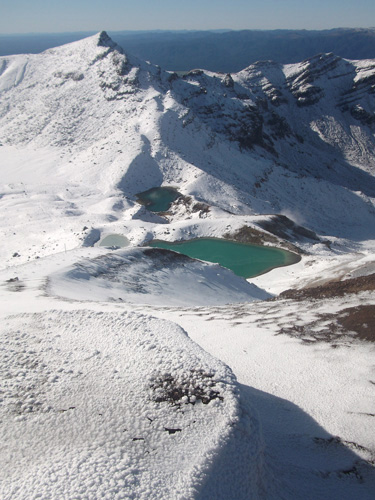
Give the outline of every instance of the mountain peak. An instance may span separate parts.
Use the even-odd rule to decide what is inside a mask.
[[[58,54],[66,60],[68,57],[77,57],[78,53],[84,59],[92,57],[96,57],[99,53],[104,51],[108,53],[116,51],[122,54],[124,53],[123,49],[115,42],[109,36],[106,31],[101,31],[96,34],[88,37],[46,50],[43,54],[49,55]]]
[[[113,48],[118,47],[117,45],[110,37],[107,33],[105,30],[101,31],[96,35],[95,36],[97,39],[97,45],[100,46],[109,47]]]
[[[118,51],[118,52],[123,53],[123,49],[115,42],[113,41],[106,31],[102,30],[93,37],[96,42],[97,47],[103,47]]]

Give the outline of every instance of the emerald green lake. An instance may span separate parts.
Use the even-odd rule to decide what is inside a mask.
[[[153,247],[168,249],[181,253],[190,257],[211,262],[216,263],[231,270],[237,275],[246,278],[250,278],[264,273],[274,268],[285,266],[298,262],[300,259],[299,255],[287,251],[272,247],[253,245],[245,243],[241,243],[229,240],[212,238],[201,238],[180,242],[169,242],[157,240],[152,241],[149,245]]]
[[[138,201],[146,206],[148,210],[155,212],[163,212],[168,210],[173,201],[174,201],[181,195],[175,188],[169,187],[155,187],[143,192],[137,194]]]
[[[103,247],[116,247],[121,248],[129,246],[130,244],[129,240],[124,236],[119,234],[110,234],[103,238],[98,245],[98,246]]]

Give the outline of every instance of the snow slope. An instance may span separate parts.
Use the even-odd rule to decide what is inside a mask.
[[[114,301],[123,301],[127,303],[183,306],[188,305],[218,305],[237,302],[251,302],[257,299],[264,300],[272,296],[224,268],[187,257],[167,250],[147,248],[146,249],[126,250],[80,261],[73,266],[58,273],[49,275],[47,292],[51,294],[75,300]],[[182,290],[180,283],[184,283]]]
[[[53,311],[9,318],[4,341],[7,346],[2,365],[2,378],[5,382],[2,417],[8,424],[2,428],[2,443],[6,446],[1,460],[2,498],[171,498],[191,498],[197,492],[219,447],[238,446],[255,462],[256,452],[260,445],[259,432],[242,412],[234,379],[228,369],[190,341],[184,332],[175,325],[140,314],[104,313],[97,311]],[[233,473],[241,478],[242,498],[256,487],[253,476],[258,464],[243,464],[239,459],[235,465],[226,462],[221,474],[228,480]],[[246,444],[239,442],[239,432],[248,436]]]
[[[89,261],[82,256],[91,255],[93,276],[97,274],[98,261],[110,278],[111,270],[100,255],[113,263],[130,254],[124,250],[108,254],[108,250],[87,248],[52,256],[2,271],[0,277],[2,416],[1,435],[5,448],[1,456],[2,498],[190,498],[268,498],[372,498],[375,476],[370,464],[374,462],[373,420],[373,346],[336,331],[336,336],[325,340],[328,314],[335,316],[344,307],[375,303],[373,292],[316,302],[272,301],[208,307],[166,307],[165,297],[154,296],[152,305],[107,301],[119,292],[118,280],[99,278],[104,290],[87,293]],[[56,289],[75,294],[75,300],[62,300],[49,294]],[[75,261],[75,284],[67,285],[66,276]],[[186,283],[182,280],[174,289],[176,296],[184,297]],[[238,381],[220,359],[233,368]]]

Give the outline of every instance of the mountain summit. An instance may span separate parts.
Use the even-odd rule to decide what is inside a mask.
[[[108,35],[106,31],[102,31],[98,33],[98,45],[101,46],[105,46],[113,48],[122,52],[122,50]]]

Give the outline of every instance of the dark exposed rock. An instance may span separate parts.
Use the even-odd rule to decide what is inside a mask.
[[[232,76],[228,73],[222,80],[223,83],[225,87],[229,88],[233,88],[234,86],[234,82]]]
[[[178,253],[167,249],[157,248],[147,248],[143,250],[144,255],[145,255],[154,261],[156,265],[167,267],[177,266],[184,263],[190,262],[194,259],[183,254]]]
[[[249,243],[257,245],[263,245],[267,243],[298,253],[304,253],[301,249],[292,244],[288,242],[282,242],[277,238],[271,234],[258,230],[252,227],[246,226],[240,227],[240,229],[233,233],[227,233],[222,236],[225,238],[244,243]]]
[[[171,436],[172,435],[178,432],[180,432],[183,430],[180,428],[170,428],[164,427],[164,430],[168,432]]]
[[[305,64],[299,74],[293,76],[288,80],[293,82],[293,86],[313,83],[317,79],[321,76],[337,68],[337,67],[342,61],[341,57],[336,56],[332,53],[327,53],[323,54],[319,54],[303,62]]]
[[[354,118],[359,121],[364,125],[372,125],[375,121],[375,114],[369,112],[364,109],[359,105],[354,105],[350,110],[350,112],[353,117]]]
[[[361,306],[344,309],[337,318],[338,323],[347,331],[357,333],[356,337],[369,342],[375,342],[375,305],[363,305]]]
[[[266,242],[276,244],[280,241],[277,238],[271,235],[267,234],[252,227],[247,226],[243,226],[234,233],[227,233],[222,236],[227,239],[231,239],[239,242],[246,243],[258,244],[260,245]]]
[[[343,281],[332,281],[316,287],[311,287],[298,290],[287,290],[281,293],[279,297],[281,298],[297,300],[317,299],[337,297],[341,297],[347,294],[352,294],[364,291],[375,291],[375,273],[367,276],[363,276],[355,278],[351,278]]]
[[[169,75],[168,80],[171,84],[172,83],[177,80],[179,79],[178,73],[174,72]]]
[[[321,241],[316,233],[306,228],[295,223],[290,219],[283,215],[274,215],[267,219],[256,223],[265,230],[270,232],[283,239],[291,241],[309,241],[316,243]]]
[[[193,213],[200,212],[200,214],[207,213],[210,211],[210,206],[206,204],[201,202],[198,202],[194,204],[193,203],[192,210]]]
[[[163,374],[155,377],[151,385],[153,393],[153,398],[155,402],[167,402],[173,405],[180,406],[183,404],[194,404],[199,401],[206,404],[215,399],[223,400],[223,398],[218,390],[215,389],[216,383],[213,379],[213,375],[202,370],[192,370],[191,372],[174,376],[173,374]]]
[[[191,76],[200,76],[204,74],[204,71],[199,69],[194,69],[190,71],[189,71],[186,76],[188,77]]]
[[[178,207],[183,207],[185,211],[185,215],[187,216],[193,213],[198,213],[200,218],[204,218],[210,211],[210,207],[208,204],[201,202],[195,202],[191,196],[180,195],[172,204],[168,212],[166,212],[166,215],[170,215],[180,208]]]
[[[267,121],[267,125],[271,128],[272,136],[276,139],[284,138],[291,135],[291,130],[289,125],[286,119],[277,114],[276,112],[272,111],[271,116]]]
[[[306,322],[302,325],[292,323],[288,326],[283,325],[278,334],[284,334],[299,339],[303,342],[309,344],[320,342],[330,342],[333,348],[343,343],[347,345],[355,340],[359,340],[369,342],[375,342],[375,305],[371,304],[361,306],[347,308],[335,313],[329,313],[319,314],[311,321]],[[319,300],[328,299],[323,293]],[[285,298],[285,294],[281,294],[280,298]],[[372,414],[366,414],[370,416],[375,416]],[[294,296],[294,300],[298,300]],[[306,299],[311,301],[311,298]]]
[[[99,35],[98,42],[98,46],[105,46],[105,47],[114,45],[114,43],[107,33],[106,31],[101,31]]]
[[[297,100],[297,104],[299,107],[308,106],[312,105],[318,102],[324,94],[323,90],[321,88],[313,86],[306,87],[308,88],[299,89],[293,93]]]

